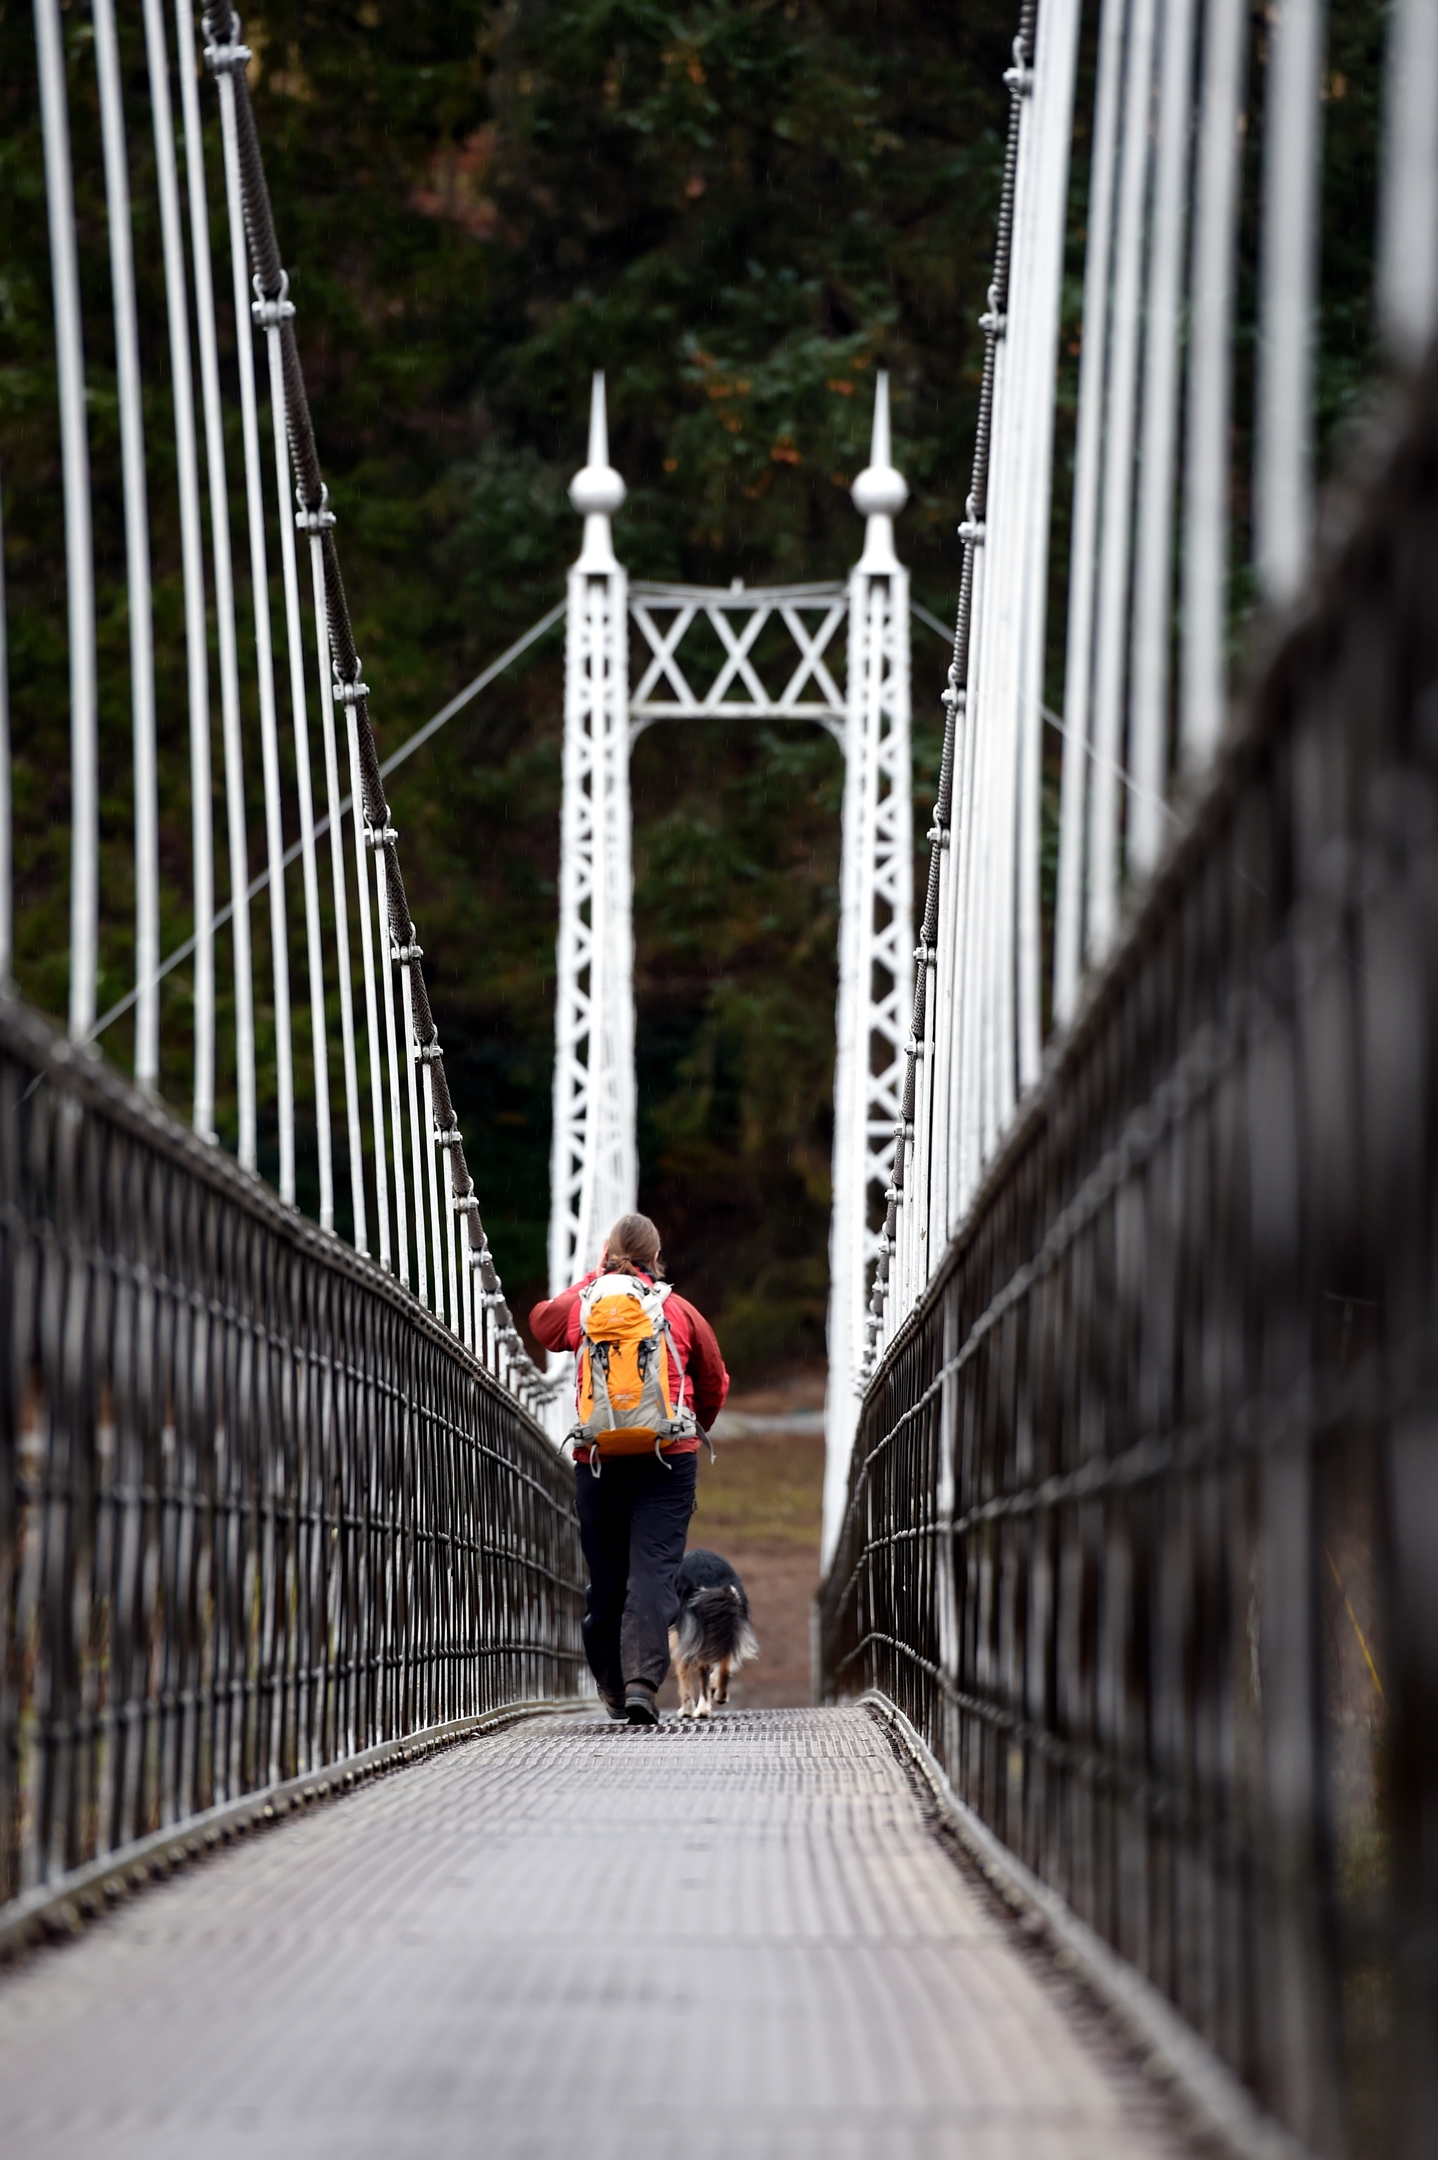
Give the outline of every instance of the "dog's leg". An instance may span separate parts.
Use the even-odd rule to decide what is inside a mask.
[[[711,1706],[709,1698],[709,1668],[700,1662],[695,1668],[697,1683],[697,1701],[694,1714],[696,1718],[708,1719],[711,1715]]]
[[[724,1657],[715,1668],[713,1691],[713,1699],[716,1704],[727,1704],[730,1673],[730,1660]]]

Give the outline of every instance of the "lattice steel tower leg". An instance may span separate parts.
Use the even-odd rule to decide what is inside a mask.
[[[597,1263],[600,1241],[616,1216],[634,1208],[637,1196],[629,763],[627,576],[615,558],[609,521],[625,499],[624,482],[609,463],[603,375],[594,375],[588,461],[570,486],[571,503],[586,518],[583,551],[569,573],[549,1265],[551,1295]]]
[[[854,483],[853,500],[868,522],[863,554],[850,579],[835,1105],[826,1425],[825,1556],[842,1517],[856,1418],[867,1305],[902,1106],[905,1045],[913,1001],[911,750],[908,579],[894,552],[892,520],[907,500],[907,485],[891,463],[887,375],[877,380],[870,464]]]

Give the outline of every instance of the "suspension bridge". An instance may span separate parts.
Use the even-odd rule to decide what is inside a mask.
[[[847,583],[710,587],[629,580],[601,377],[571,498],[584,532],[564,597],[383,762],[339,563],[344,509],[326,490],[238,17],[184,0],[34,0],[34,75],[54,322],[54,522],[71,745],[64,1010],[0,998],[0,1613],[0,2039],[7,2148],[33,2155],[362,2149],[879,2154],[1420,2156],[1438,2123],[1438,1335],[1435,1312],[1438,1022],[1438,13],[1424,0],[1387,9],[1374,276],[1384,355],[1362,425],[1319,496],[1314,379],[1330,74],[1319,2],[1030,0],[1018,7],[978,418],[947,663],[909,594],[887,380],[879,378]],[[508,1306],[453,1102],[384,780],[562,618],[566,640],[549,1273],[564,1286],[638,1194],[629,753],[657,723],[822,727],[844,751],[824,1537],[812,1707],[637,1734],[599,1719],[583,1660],[564,1361],[533,1362]],[[102,714],[123,707],[132,744],[133,984],[99,1011],[111,896],[101,870]],[[38,708],[0,649],[0,978],[12,983],[18,770]],[[160,490],[179,531],[183,705],[163,713],[150,544]],[[945,711],[942,768],[915,895],[910,680]],[[187,799],[189,936],[162,952],[160,803]],[[140,171],[158,217],[166,321],[140,323],[131,196]],[[114,472],[98,464],[89,375],[96,344],[114,352]],[[1083,277],[1072,441],[1055,384],[1072,265]],[[107,282],[81,275],[78,193],[101,206]]]

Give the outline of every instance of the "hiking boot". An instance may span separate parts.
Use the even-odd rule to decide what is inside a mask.
[[[626,1721],[626,1705],[623,1697],[600,1690],[600,1698],[609,1718],[620,1723]]]
[[[642,1681],[630,1681],[626,1687],[623,1715],[631,1726],[653,1727],[659,1724],[659,1715],[655,1689]]]

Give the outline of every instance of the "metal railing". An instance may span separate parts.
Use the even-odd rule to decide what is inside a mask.
[[[1438,357],[1378,434],[1325,567],[1257,680],[1244,724],[915,1311],[887,1351],[863,1405],[841,1535],[821,1600],[820,1669],[831,1698],[877,1687],[919,1727],[963,1803],[1171,2002],[1282,2123],[1323,2154],[1429,2151],[1438,2108],[1438,1285],[1438,605]]]
[[[0,1903],[199,1812],[393,1740],[520,1700],[574,1696],[581,1688],[582,1575],[568,1466],[511,1394],[390,1276],[322,1231],[86,1051],[66,1043],[21,1006],[0,1000],[0,1593],[6,1661],[0,1705]]]

